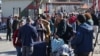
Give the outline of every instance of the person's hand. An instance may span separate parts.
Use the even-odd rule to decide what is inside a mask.
[[[13,46],[16,47],[16,45],[17,44],[13,43]]]
[[[55,34],[54,35],[55,38],[59,38],[59,36]]]

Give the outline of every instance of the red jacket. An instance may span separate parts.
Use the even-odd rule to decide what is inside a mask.
[[[22,44],[21,42],[18,38],[19,29],[18,31],[18,29],[16,30],[15,31],[12,38],[13,38],[13,45],[16,46],[20,46],[21,48]]]

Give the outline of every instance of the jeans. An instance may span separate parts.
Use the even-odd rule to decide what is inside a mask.
[[[25,46],[23,46],[22,49],[22,56],[32,56],[33,51],[33,47]]]
[[[11,29],[7,29],[7,35],[6,39],[10,41],[11,41]]]
[[[22,56],[22,54],[21,47],[16,46],[17,56]]]

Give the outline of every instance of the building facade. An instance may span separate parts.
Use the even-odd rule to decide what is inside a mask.
[[[48,3],[50,3],[55,2],[53,3],[57,2],[57,3],[61,2],[65,2],[67,5],[67,2],[71,1],[72,2],[87,1],[88,0],[41,0],[42,2],[41,6],[40,4],[39,6],[38,3],[39,2],[41,1],[39,0],[2,0],[2,17],[8,17],[12,15],[13,16],[20,16],[18,15],[23,16],[27,16],[31,15],[29,16],[37,15],[33,13],[37,13],[37,11],[41,12],[42,14],[45,10],[46,11],[47,2]],[[48,9],[52,7],[52,6],[48,6],[49,8]],[[67,8],[70,6],[68,5],[66,8]],[[54,5],[53,5],[54,8],[56,6]],[[59,9],[59,8],[60,7],[56,8]],[[40,8],[39,10],[37,9]],[[71,7],[73,7],[72,5]],[[80,3],[79,2],[79,4],[80,4]],[[61,5],[61,7],[62,7],[62,6]],[[64,6],[63,5],[63,7],[64,7]],[[75,6],[74,7],[75,9]],[[54,10],[54,9],[53,8],[53,10]],[[38,1],[38,2],[37,2],[37,1]]]
[[[34,3],[31,3],[34,1],[30,0],[2,0],[2,13],[3,17],[8,17],[12,15],[13,16],[19,16],[20,14],[23,15],[21,14],[26,14],[25,16],[27,16],[27,14],[26,10],[28,9],[26,8],[33,9],[30,7],[34,7],[30,5]],[[25,11],[25,13],[22,12]]]

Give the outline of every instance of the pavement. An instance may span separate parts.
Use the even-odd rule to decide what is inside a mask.
[[[0,35],[2,39],[1,41],[0,39],[0,56],[16,56],[17,52],[16,54],[16,50],[13,46],[12,41],[7,41],[6,38],[6,34],[4,33],[0,33]]]
[[[2,39],[1,41],[0,39],[0,56],[17,56],[16,53],[17,55],[16,50],[13,45],[12,42],[13,41],[7,41],[6,38],[6,33],[0,33],[0,35]],[[100,41],[99,41],[99,42],[96,47],[94,51],[93,56],[100,56]],[[99,33],[99,37],[100,37],[100,35]],[[99,39],[98,40],[100,40],[100,39],[100,38]],[[91,54],[89,55],[91,56]]]

